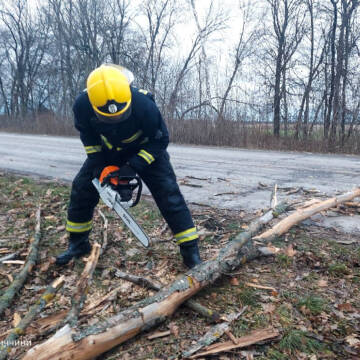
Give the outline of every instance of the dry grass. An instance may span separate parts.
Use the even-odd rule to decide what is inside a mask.
[[[219,123],[209,120],[188,119],[186,120],[169,120],[167,123],[169,130],[171,142],[177,143],[203,145],[224,146],[257,149],[264,149],[286,151],[302,151],[326,153],[330,152],[352,154],[360,154],[360,127],[355,127],[351,135],[342,146],[340,140],[329,150],[328,142],[323,136],[323,127],[320,125],[315,125],[312,133],[306,140],[301,138],[297,140],[294,137],[294,128],[290,123],[287,137],[282,131],[280,138],[275,137],[272,133],[272,123],[232,121],[226,121]],[[4,131],[35,134],[61,135],[65,136],[70,135],[78,135],[78,132],[74,128],[72,119],[67,119],[59,118],[50,113],[42,113],[26,120],[20,119],[9,119],[4,116],[0,118],[0,131]]]

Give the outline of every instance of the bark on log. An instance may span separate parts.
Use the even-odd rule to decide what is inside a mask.
[[[144,277],[142,277],[131,274],[126,273],[116,269],[115,276],[121,278],[139,285],[154,290],[159,291],[163,286],[159,285],[156,283]],[[213,322],[219,321],[220,317],[219,313],[207,308],[199,303],[192,299],[190,299],[184,303],[185,306],[194,311]]]
[[[285,233],[294,225],[310,217],[315,214],[328,209],[336,206],[343,203],[350,201],[356,197],[360,197],[360,187],[354,190],[345,194],[322,201],[307,207],[299,209],[292,214],[276,224],[273,228],[254,238],[254,240],[259,240],[266,239],[269,241]]]
[[[14,329],[12,329],[10,334],[3,342],[4,345],[0,345],[0,360],[6,359],[11,348],[11,344],[13,344],[20,336],[24,334],[26,329],[35,318],[45,307],[54,297],[56,293],[63,285],[65,281],[65,277],[61,276],[50,285],[42,295],[40,299],[31,307],[26,315],[21,320]]]
[[[144,331],[166,320],[167,317],[171,316],[180,305],[209,284],[221,277],[223,273],[229,272],[247,261],[247,255],[239,254],[239,252],[250,239],[268,222],[273,218],[273,211],[269,211],[257,220],[250,224],[248,231],[239,234],[221,250],[217,258],[205,262],[197,266],[178,278],[175,282],[166,287],[150,298],[146,299],[108,319],[100,321],[91,326],[78,328],[65,327],[45,342],[36,346],[28,351],[24,358],[25,360],[34,359],[39,360],[64,359],[91,359]],[[276,207],[275,212],[279,214],[285,211],[287,207],[283,204]],[[260,255],[260,251],[256,249],[256,253]]]
[[[29,254],[26,263],[15,279],[9,287],[5,292],[0,298],[0,317],[4,312],[5,310],[9,307],[15,296],[22,287],[26,280],[28,275],[32,270],[36,263],[38,255],[38,249],[39,243],[41,239],[40,226],[40,217],[41,211],[39,206],[36,213],[36,224],[35,229],[34,240],[31,245]]]

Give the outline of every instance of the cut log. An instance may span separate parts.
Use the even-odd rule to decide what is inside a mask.
[[[278,223],[271,229],[254,238],[254,240],[266,239],[268,242],[279,236],[287,232],[291,227],[321,211],[327,210],[340,204],[350,201],[355,198],[360,196],[360,187],[354,190],[345,194],[322,201],[304,208],[299,209],[289,216],[284,219]]]
[[[26,329],[35,318],[45,307],[54,297],[56,293],[63,285],[65,281],[65,277],[61,276],[50,285],[42,295],[40,299],[31,307],[26,315],[19,322],[14,329],[12,329],[10,334],[1,344],[6,344],[0,347],[0,360],[6,359],[11,348],[11,344],[13,344],[20,336],[24,334]]]
[[[202,289],[221,277],[223,273],[228,273],[248,260],[250,256],[260,256],[261,252],[252,246],[246,250],[246,245],[253,236],[267,223],[274,217],[273,211],[269,211],[257,220],[250,224],[248,231],[240,233],[220,251],[217,258],[201,263],[153,296],[144,300],[108,319],[99,321],[93,325],[84,327],[72,328],[68,326],[63,328],[51,338],[29,350],[25,356],[25,360],[34,359],[39,360],[64,359],[92,359],[117,345],[133,337],[137,334],[154,326],[164,321],[175,312],[180,305]],[[274,211],[278,214],[286,211],[286,205],[280,203]]]
[[[28,275],[32,270],[36,263],[38,255],[38,248],[40,241],[41,237],[40,226],[40,219],[41,211],[39,206],[36,213],[36,224],[35,229],[34,240],[31,245],[29,254],[26,263],[15,279],[5,292],[0,298],[0,317],[8,307],[9,307],[13,300],[16,294],[17,294],[24,284]]]

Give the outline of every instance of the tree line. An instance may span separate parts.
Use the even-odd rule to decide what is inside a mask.
[[[92,69],[107,62],[123,65],[134,72],[136,86],[152,91],[168,125],[174,141],[204,144],[304,149],[310,150],[360,152],[360,31],[359,0],[270,0],[221,2],[217,0],[145,0],[140,3],[128,0],[46,0],[37,4],[29,0],[0,0],[0,107],[2,128],[66,133],[72,130],[72,105],[76,96],[85,86],[87,76]]]

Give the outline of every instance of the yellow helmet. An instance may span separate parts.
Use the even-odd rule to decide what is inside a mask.
[[[87,78],[87,90],[90,102],[99,120],[109,123],[117,123],[125,120],[130,116],[131,110],[131,94],[129,82],[124,73],[118,68],[110,64],[108,65],[104,64],[92,71]]]

